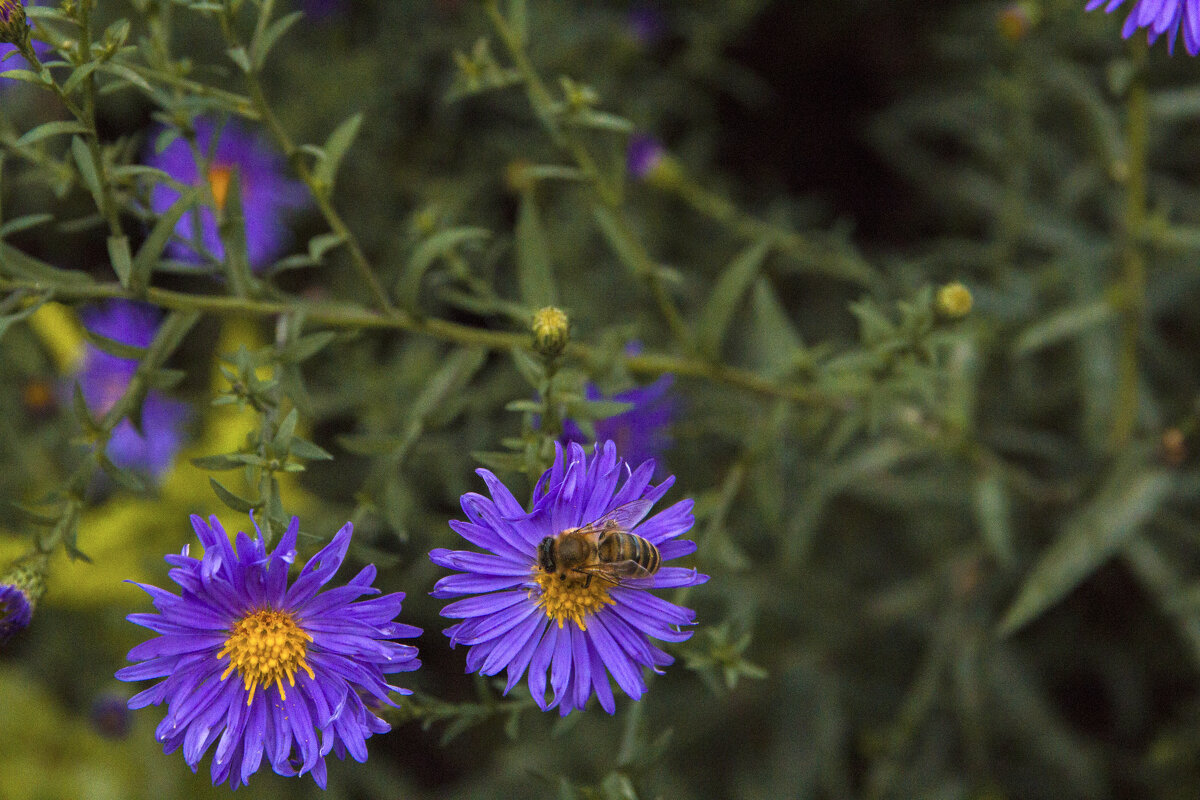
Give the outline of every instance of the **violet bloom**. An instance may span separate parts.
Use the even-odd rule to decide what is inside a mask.
[[[665,147],[654,137],[644,133],[636,132],[630,136],[627,151],[627,170],[630,176],[638,180],[642,180],[648,177],[652,171],[662,164],[666,155]]]
[[[292,234],[286,223],[286,215],[307,205],[310,198],[304,185],[287,177],[285,159],[260,141],[256,136],[232,122],[217,130],[209,120],[199,118],[194,121],[198,147],[205,157],[211,155],[202,178],[208,182],[218,211],[223,213],[234,172],[239,174],[249,264],[254,269],[264,268],[290,244]],[[218,230],[218,219],[212,207],[204,205],[183,215],[175,229],[178,239],[172,239],[167,250],[176,259],[202,264],[206,259],[189,244],[194,240],[195,226],[193,214],[200,214],[200,241],[206,251],[219,261],[225,258]],[[161,169],[180,183],[199,186],[201,178],[190,144],[181,137],[176,139],[159,155],[150,150],[145,159],[147,164]],[[166,183],[158,183],[151,192],[151,209],[156,214],[164,214],[180,195]],[[216,134],[218,138],[214,147],[212,137]]]
[[[0,577],[0,644],[30,625],[37,604],[45,590],[45,573],[49,557],[43,553],[34,553],[11,563]]]
[[[626,16],[626,27],[629,34],[634,40],[644,47],[652,46],[663,38],[667,30],[667,23],[661,9],[657,5],[643,4],[637,4],[629,10]]]
[[[142,470],[158,480],[172,464],[181,446],[185,426],[190,415],[188,406],[153,389],[147,393],[142,408],[142,433],[137,431],[129,419],[121,420],[109,439],[106,455],[118,468]],[[144,348],[151,344],[160,321],[160,313],[153,306],[122,300],[109,300],[101,306],[84,310],[81,315],[86,328],[94,333],[127,345]],[[123,358],[104,352],[88,342],[82,366],[77,378],[90,411],[97,417],[106,413],[123,395],[138,366],[137,360]]]
[[[28,595],[18,587],[10,583],[0,582],[0,643],[4,642],[18,632],[27,628],[32,620],[33,607],[30,602]]]
[[[441,615],[464,620],[446,629],[452,645],[467,644],[466,670],[490,676],[507,669],[506,695],[528,671],[528,688],[541,709],[558,708],[561,716],[585,707],[594,691],[603,710],[614,714],[615,702],[608,675],[635,701],[646,691],[643,667],[657,671],[674,659],[650,642],[650,638],[680,643],[693,633],[679,627],[695,623],[694,612],[652,595],[648,589],[701,585],[708,577],[686,567],[662,566],[648,576],[610,581],[594,574],[548,572],[541,567],[539,551],[544,540],[591,523],[613,522],[656,548],[664,563],[696,551],[694,542],[676,539],[693,526],[692,499],[682,500],[646,520],[646,515],[674,482],[673,476],[651,487],[654,462],[646,462],[633,470],[617,455],[614,443],[605,442],[588,455],[580,445],[558,446],[554,465],[542,475],[533,491],[532,510],[527,512],[493,473],[485,469],[476,470],[490,489],[491,499],[475,493],[464,494],[460,502],[469,521],[450,521],[451,529],[485,552],[435,549],[429,555],[436,564],[462,572],[439,579],[431,595],[440,598],[467,596],[442,608]],[[546,701],[547,671],[553,700]]]
[[[182,589],[181,597],[151,585],[137,584],[151,596],[158,613],[131,614],[127,619],[160,635],[130,650],[129,661],[142,662],[119,670],[115,677],[128,681],[164,679],[129,700],[131,710],[167,702],[167,714],[155,731],[167,754],[183,746],[184,759],[194,771],[208,749],[216,745],[210,769],[214,786],[226,782],[235,789],[259,769],[264,756],[278,775],[290,776],[308,773],[324,789],[327,778],[325,756],[333,751],[342,760],[347,752],[359,763],[367,759],[366,738],[391,729],[363,701],[395,706],[388,693],[412,693],[387,683],[383,675],[418,669],[417,648],[391,640],[417,637],[421,629],[395,622],[404,594],[396,593],[359,601],[360,596],[379,594],[372,585],[377,569],[368,564],[347,585],[320,592],[344,561],[353,529],[349,522],[303,568],[289,588],[287,572],[296,559],[298,520],[294,518],[273,551],[268,552],[260,531],[255,538],[239,532],[235,550],[215,516],[208,523],[194,515],[191,522],[205,550],[201,559],[190,557],[186,545],[180,556],[167,556],[171,577]]]
[[[309,20],[319,21],[327,19],[343,12],[345,7],[345,0],[305,0],[302,4],[302,9]]]
[[[1138,0],[1126,19],[1122,32],[1123,38],[1129,38],[1138,28],[1146,28],[1149,43],[1153,44],[1159,36],[1166,34],[1169,52],[1173,54],[1176,39],[1181,26],[1187,52],[1194,56],[1200,53],[1200,0]],[[1089,0],[1085,10],[1091,11],[1103,5],[1105,13],[1110,13],[1124,4],[1124,0]]]
[[[606,397],[596,385],[589,382],[585,387],[585,398],[591,401],[608,400],[632,404],[631,408],[610,417],[594,421],[595,441],[611,440],[630,463],[639,463],[652,459],[658,460],[671,443],[670,424],[675,413],[676,403],[671,391],[674,379],[673,375],[667,374],[650,384],[631,388]],[[563,440],[569,442],[588,443],[589,439],[575,422],[567,418],[563,425]]]

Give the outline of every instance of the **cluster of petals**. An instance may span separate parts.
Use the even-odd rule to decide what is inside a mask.
[[[429,555],[435,563],[461,572],[439,579],[432,594],[439,598],[462,598],[443,607],[441,615],[464,620],[446,629],[452,645],[468,645],[466,669],[490,676],[507,669],[506,694],[528,673],[528,688],[541,709],[557,708],[562,716],[585,707],[593,693],[607,713],[616,711],[609,675],[630,698],[639,699],[646,689],[643,667],[657,671],[674,660],[649,639],[676,642],[687,640],[692,632],[681,627],[695,623],[694,612],[649,593],[650,589],[690,586],[705,582],[708,578],[687,567],[663,566],[651,576],[625,581],[606,590],[608,600],[582,620],[552,619],[541,603],[537,546],[547,537],[625,512],[623,527],[657,547],[664,564],[693,552],[695,543],[677,538],[693,526],[692,500],[682,500],[646,519],[651,506],[663,497],[674,481],[673,476],[652,487],[655,462],[647,460],[633,470],[618,455],[611,441],[596,446],[590,457],[581,445],[558,446],[554,465],[543,474],[533,490],[532,508],[527,512],[498,478],[486,469],[478,470],[492,497],[468,492],[460,502],[468,520],[450,522],[452,529],[481,551],[436,549]],[[547,672],[552,698],[546,698]]]
[[[162,680],[129,700],[130,709],[167,703],[167,713],[155,733],[167,753],[182,747],[184,759],[194,771],[206,752],[215,745],[211,767],[212,780],[236,788],[260,768],[264,757],[276,773],[288,776],[309,773],[322,788],[326,784],[325,756],[333,752],[340,760],[347,753],[360,762],[367,758],[366,739],[391,728],[366,705],[393,704],[389,692],[410,693],[386,682],[385,675],[419,668],[415,647],[391,640],[416,637],[421,629],[393,621],[401,609],[402,592],[361,600],[380,591],[371,586],[377,570],[368,564],[344,586],[321,591],[343,562],[352,536],[349,522],[303,568],[289,587],[288,572],[296,557],[298,522],[295,518],[274,549],[268,552],[260,531],[255,538],[239,532],[235,548],[214,516],[209,523],[194,515],[192,523],[205,551],[200,559],[190,556],[186,547],[181,555],[167,557],[171,579],[182,589],[181,596],[151,585],[139,584],[151,597],[158,613],[132,614],[128,619],[159,634],[128,653],[134,664],[119,671],[116,676],[125,681]],[[283,613],[309,638],[304,663],[289,685],[246,686],[222,654],[239,622],[266,610]]]
[[[1143,28],[1147,30],[1148,41],[1152,44],[1161,36],[1166,35],[1168,50],[1173,53],[1176,40],[1181,29],[1187,53],[1194,56],[1200,53],[1200,0],[1138,0],[1126,19],[1122,32],[1123,37],[1128,38],[1137,30]],[[1089,0],[1086,7],[1088,11],[1103,7],[1106,13],[1111,13],[1123,5],[1126,0]]]

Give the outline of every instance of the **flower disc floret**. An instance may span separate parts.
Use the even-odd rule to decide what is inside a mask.
[[[180,556],[167,556],[171,577],[182,589],[180,596],[151,585],[139,584],[152,598],[158,614],[133,614],[128,619],[160,635],[130,650],[129,659],[137,663],[116,673],[120,680],[163,679],[129,700],[130,709],[167,703],[167,714],[155,732],[167,753],[183,746],[185,760],[194,771],[207,750],[216,744],[210,771],[215,785],[227,782],[234,788],[247,781],[266,758],[275,772],[287,776],[309,773],[323,789],[326,783],[325,756],[332,752],[341,760],[347,752],[358,762],[367,759],[366,738],[391,729],[366,703],[394,705],[389,693],[411,693],[386,682],[384,675],[418,669],[415,647],[392,641],[417,636],[421,629],[394,622],[404,596],[398,593],[361,600],[357,598],[380,593],[372,586],[376,568],[368,565],[344,586],[322,591],[344,560],[352,534],[349,522],[302,569],[289,586],[288,570],[295,560],[299,524],[295,518],[274,549],[268,552],[260,531],[255,538],[239,532],[235,549],[215,517],[207,523],[195,515],[191,521],[205,549],[202,558],[191,557],[186,546]]]
[[[541,709],[557,708],[562,716],[586,706],[593,693],[607,713],[616,711],[610,676],[629,697],[637,700],[646,691],[643,668],[658,670],[674,660],[649,640],[677,642],[690,638],[692,631],[682,628],[695,623],[694,613],[651,594],[650,589],[698,585],[708,578],[684,566],[662,566],[653,575],[614,583],[581,574],[553,575],[540,567],[538,548],[543,541],[570,529],[620,516],[625,529],[656,547],[664,564],[695,551],[695,543],[677,538],[693,526],[692,500],[683,500],[647,518],[652,506],[665,495],[675,479],[651,486],[655,465],[651,459],[633,469],[617,456],[616,445],[607,440],[589,455],[580,445],[558,446],[553,466],[540,476],[528,512],[490,470],[477,470],[490,490],[491,498],[470,492],[460,502],[468,520],[450,522],[451,528],[482,551],[436,549],[429,555],[436,564],[460,571],[439,580],[432,596],[459,599],[442,608],[441,615],[462,620],[445,631],[452,645],[467,645],[466,669],[488,676],[507,670],[506,694],[527,674],[529,690]],[[548,676],[552,699],[546,698]]]

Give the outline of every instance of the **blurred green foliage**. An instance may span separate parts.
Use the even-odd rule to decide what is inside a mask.
[[[792,798],[1192,798],[1200,791],[1200,591],[1196,526],[1200,222],[1200,65],[1119,37],[1119,16],[1083,12],[1084,1],[976,2],[749,0],[654,4],[576,0],[357,0],[318,20],[274,0],[73,0],[29,8],[45,72],[10,59],[0,83],[0,493],[7,505],[0,555],[13,559],[35,545],[54,553],[48,590],[30,629],[0,649],[0,799],[222,796],[154,743],[155,710],[137,712],[124,739],[106,741],[88,716],[98,698],[133,692],[111,677],[141,633],[121,618],[149,604],[125,579],[165,582],[163,556],[192,540],[187,513],[217,513],[236,531],[253,507],[269,533],[300,514],[306,556],[350,518],[357,528],[352,559],[379,564],[384,591],[408,591],[402,620],[422,626],[422,668],[365,765],[330,762],[330,797]],[[641,702],[559,718],[463,669],[463,651],[446,648],[428,549],[458,544],[446,524],[486,463],[526,498],[565,417],[587,429],[624,405],[584,399],[588,381],[609,395],[671,372],[679,405],[664,465],[679,480],[667,498],[697,498],[696,566],[713,580],[669,597],[697,609],[701,626]],[[274,142],[314,200],[294,222],[297,246],[263,273],[249,274],[236,200],[221,231],[229,259],[199,271],[163,257],[178,214],[210,192],[190,192],[162,219],[149,212],[150,188],[165,176],[141,164],[157,122],[188,129],[195,115],[240,118]],[[93,345],[141,360],[137,379],[99,419],[70,399],[72,364],[83,344],[74,308],[109,297],[139,298],[170,312],[160,337],[135,354],[93,337]],[[153,387],[170,391],[202,411],[174,468],[157,486],[108,462],[104,443]],[[535,354],[529,319],[548,303],[570,314],[570,344],[557,360]],[[626,145],[635,130],[662,141],[664,162],[640,180],[626,174]],[[314,785],[259,772],[244,791],[254,798],[317,796]],[[938,300],[937,288],[958,281],[972,293],[969,315]]]

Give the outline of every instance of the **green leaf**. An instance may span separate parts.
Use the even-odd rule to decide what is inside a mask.
[[[94,73],[101,64],[95,61],[89,61],[76,68],[68,79],[63,85],[63,90],[65,94],[69,95],[75,92],[86,78]],[[82,130],[72,132],[86,133],[87,129],[81,125]]]
[[[293,408],[279,425],[271,444],[277,453],[287,452],[289,446],[297,425],[299,416],[297,409]]]
[[[90,151],[83,139],[75,135],[72,140],[71,151],[82,180],[93,196],[96,208],[100,209],[104,207],[103,192],[99,174],[99,165],[95,164]]]
[[[322,331],[301,337],[290,342],[279,351],[278,357],[281,362],[294,364],[302,362],[315,355],[336,339],[338,334],[334,331]]]
[[[234,454],[221,454],[194,458],[190,459],[190,463],[200,469],[208,471],[227,471],[241,468],[245,466],[247,462],[244,454],[232,453]]]
[[[146,493],[147,487],[143,480],[131,471],[119,468],[102,452],[97,455],[99,465],[102,471],[119,486],[129,491],[137,493]]]
[[[1013,347],[1014,355],[1026,355],[1081,334],[1089,329],[1109,322],[1117,318],[1117,311],[1106,299],[1060,310],[1033,324],[1018,336]]]
[[[518,282],[521,299],[533,310],[558,303],[546,235],[532,192],[522,192],[516,225],[516,261]]]
[[[118,236],[109,236],[107,240],[107,248],[112,266],[122,286],[130,289],[133,270],[129,241],[127,236],[122,235]]]
[[[290,454],[304,460],[332,460],[333,456],[329,452],[312,442],[297,436],[293,436],[290,441],[289,450]]]
[[[752,317],[750,321],[750,343],[757,367],[767,373],[778,375],[794,365],[804,350],[803,340],[789,318],[769,280],[761,275],[755,279],[751,303]]]
[[[332,232],[318,235],[309,240],[308,247],[308,257],[314,262],[320,262],[325,253],[345,242],[345,237]]]
[[[184,213],[193,207],[197,198],[197,191],[193,188],[184,191],[156,222],[134,258],[132,265],[134,285],[141,287],[147,286],[154,266],[158,261]]]
[[[226,276],[233,294],[239,297],[247,297],[255,281],[251,273],[248,258],[242,197],[240,169],[234,169],[231,174],[224,207],[218,229],[225,256],[224,263]]]
[[[140,360],[144,358],[148,348],[132,346],[98,334],[84,327],[83,334],[89,343],[101,351],[123,359]]]
[[[770,241],[762,240],[751,245],[734,260],[720,277],[701,313],[697,329],[697,339],[701,352],[713,359],[719,356],[722,343],[739,301],[758,273],[771,249]]]
[[[242,498],[227,489],[212,477],[209,480],[210,485],[221,501],[230,508],[241,513],[248,513],[256,508],[256,504]]]
[[[447,358],[444,363],[431,378],[427,380],[420,393],[408,409],[409,417],[416,420],[424,420],[440,408],[450,396],[462,392],[486,361],[487,351],[481,348],[460,348]]]
[[[59,120],[38,125],[25,133],[14,143],[14,147],[19,148],[27,146],[38,141],[58,135],[77,134],[87,134],[89,129],[81,123],[71,120]]]
[[[0,226],[0,240],[12,234],[38,226],[54,219],[54,215],[47,213],[25,215],[9,220]]]
[[[278,19],[263,29],[255,36],[250,45],[251,58],[255,71],[261,70],[271,49],[277,41],[287,30],[304,16],[303,11],[295,11]]]
[[[995,470],[990,470],[974,479],[972,490],[972,501],[975,518],[980,530],[983,540],[991,552],[1002,565],[1009,565],[1013,559],[1013,540],[1010,503],[1006,488],[1001,474]]]
[[[338,169],[342,160],[356,138],[363,122],[363,114],[359,112],[350,117],[338,126],[330,135],[323,148],[323,156],[317,164],[314,170],[314,177],[319,184],[331,190],[334,185]]]
[[[437,260],[465,243],[483,241],[491,236],[491,232],[487,229],[475,227],[458,227],[438,232],[425,240],[415,251],[406,264],[400,279],[397,293],[400,304],[411,311],[417,312],[419,293],[423,277]]]
[[[242,71],[249,74],[254,71],[249,57],[245,49],[241,45],[227,50],[226,53],[232,61],[233,60]]]
[[[1164,469],[1152,468],[1139,472],[1117,465],[1093,500],[1066,521],[1060,535],[1042,554],[1030,572],[999,626],[999,635],[1008,635],[1018,630],[1060,600],[1118,551],[1158,509],[1173,485],[1173,475]]]
[[[24,308],[12,314],[0,317],[0,338],[1,340],[9,328],[13,324],[28,318],[46,303],[50,298],[50,294],[39,298],[35,301]]]
[[[520,375],[534,388],[539,390],[545,379],[545,370],[543,364],[530,352],[522,348],[515,348],[510,352]]]
[[[51,288],[57,286],[80,286],[93,284],[94,280],[85,272],[61,269],[31,256],[5,243],[0,242],[0,271],[15,277],[30,279]]]

